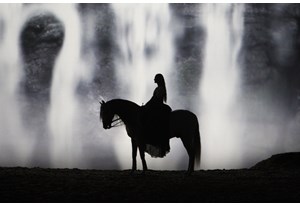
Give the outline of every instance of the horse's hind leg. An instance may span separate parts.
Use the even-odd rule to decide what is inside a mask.
[[[191,175],[191,174],[194,170],[194,157],[193,153],[189,151],[188,154],[189,158],[189,162],[188,166],[187,175]]]
[[[137,145],[135,140],[133,139],[131,139],[132,149],[132,168],[131,173],[133,173],[137,168],[136,156],[137,154]]]
[[[188,166],[187,175],[190,175],[194,170],[194,161],[195,157],[192,149],[191,143],[186,139],[181,137],[181,139],[186,150],[188,154],[189,158],[189,162]]]

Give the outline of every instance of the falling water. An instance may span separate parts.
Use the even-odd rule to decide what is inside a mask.
[[[3,165],[25,165],[31,150],[30,146],[31,144],[23,125],[22,125],[20,113],[20,107],[21,103],[18,103],[18,87],[22,77],[22,60],[20,57],[20,43],[19,38],[21,27],[23,23],[22,6],[21,4],[1,4],[0,9],[0,112],[1,116],[0,123],[0,163]]]
[[[95,65],[94,44],[94,33],[95,23],[93,13],[79,15],[77,4],[31,4],[24,6],[20,4],[1,4],[0,9],[0,108],[1,115],[0,120],[0,165],[5,166],[10,165],[35,166],[36,162],[47,167],[90,167],[95,163],[86,159],[91,157],[95,159],[102,155],[111,156],[112,152],[107,152],[106,146],[112,143],[101,140],[100,127],[97,110],[100,105],[87,93],[84,100],[79,99],[78,88],[80,84],[87,86],[91,83]],[[35,116],[46,113],[37,109],[32,109],[35,113],[22,117],[23,111],[32,106],[29,99],[24,98],[27,94],[19,94],[20,81],[24,80],[22,56],[20,49],[21,34],[27,22],[41,14],[51,14],[63,25],[64,31],[63,44],[56,58],[51,79],[49,109],[45,116]],[[29,125],[23,126],[26,121],[38,120],[38,117],[47,117],[45,127],[43,120],[33,126]],[[82,151],[84,147],[89,149],[88,153]],[[40,105],[39,100],[35,99],[33,101]],[[91,150],[97,151],[97,155],[93,154]],[[37,67],[30,64],[29,67]]]
[[[49,129],[53,140],[52,149],[52,159],[54,167],[74,167],[80,158],[81,153],[80,140],[78,140],[77,131],[79,124],[78,109],[79,101],[76,95],[76,90],[81,79],[83,78],[84,72],[83,62],[81,58],[81,36],[82,28],[79,13],[77,10],[76,5],[72,4],[66,4],[62,5],[55,5],[55,7],[48,6],[48,9],[52,11],[59,20],[61,20],[64,25],[64,33],[65,33],[63,45],[54,67],[50,99],[49,120]]]
[[[91,68],[83,58],[84,57],[88,58],[88,55],[83,56],[81,53],[82,49],[82,33],[83,29],[80,15],[76,4],[42,4],[40,5],[33,5],[27,9],[27,13],[28,18],[42,12],[47,12],[52,14],[64,25],[64,38],[62,47],[56,59],[53,72],[50,95],[50,103],[48,115],[48,125],[51,142],[50,150],[52,166],[55,167],[80,167],[81,165],[82,154],[81,149],[80,131],[82,124],[80,124],[80,101],[76,93],[77,88],[80,82],[81,81],[89,79],[92,73]],[[92,37],[94,35],[87,34]]]
[[[116,70],[120,91],[121,98],[129,99],[140,105],[147,102],[151,97],[155,86],[154,79],[155,73],[162,73],[166,79],[168,94],[168,104],[172,105],[172,98],[175,94],[175,88],[170,85],[172,77],[170,72],[174,70],[173,66],[174,62],[174,48],[173,43],[174,35],[171,29],[171,15],[168,4],[112,4],[116,18],[116,40],[120,51],[120,55],[116,62]],[[130,158],[131,152],[130,150],[131,146],[128,138],[122,140],[122,144],[119,140],[116,144],[120,160],[124,167],[130,166]],[[167,162],[164,157],[164,164],[159,162],[159,160],[148,159],[152,169],[158,166],[166,168],[168,162],[173,169],[178,159],[173,158]],[[171,145],[172,151],[176,151],[175,147]],[[124,132],[119,132],[126,136]]]
[[[118,78],[120,81],[121,94],[131,99],[139,104],[141,104],[148,100],[152,94],[154,74],[161,73],[168,78],[173,62],[173,47],[172,42],[173,40],[170,28],[170,12],[167,4],[114,4],[113,6],[117,18],[116,23],[117,31],[117,35],[116,39],[120,49],[121,55],[120,60],[116,62],[117,66]]]
[[[204,57],[202,81],[200,85],[201,109],[201,115],[200,119],[201,125],[201,131],[203,139],[203,168],[237,168],[240,164],[241,158],[239,150],[239,142],[238,138],[241,132],[239,127],[237,118],[238,114],[238,107],[237,100],[239,92],[240,80],[238,57],[241,46],[243,31],[243,18],[244,6],[241,4],[207,4],[202,7],[202,24],[206,31],[206,40]]]

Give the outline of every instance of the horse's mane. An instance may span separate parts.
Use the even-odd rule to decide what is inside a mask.
[[[115,104],[122,103],[126,103],[127,105],[131,105],[135,107],[139,107],[139,105],[131,101],[125,99],[121,99],[117,98],[119,99],[113,99],[109,101],[106,102],[109,103]]]
[[[139,105],[131,101],[123,99],[113,99],[108,101],[104,104],[107,104],[113,106],[115,108],[119,108],[119,106],[126,106],[126,113],[127,111],[130,115],[131,114],[137,109],[140,107]],[[100,113],[100,117],[102,120],[102,110]],[[115,114],[116,119],[118,116],[119,118],[119,116]]]

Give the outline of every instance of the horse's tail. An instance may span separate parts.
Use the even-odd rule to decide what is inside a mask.
[[[201,159],[201,139],[200,135],[198,119],[196,117],[197,127],[195,128],[194,141],[195,163],[194,161],[196,169],[200,169]]]

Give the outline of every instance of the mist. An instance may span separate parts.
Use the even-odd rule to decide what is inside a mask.
[[[162,73],[167,81],[168,103],[173,109],[186,109],[195,113],[199,119],[202,148],[202,169],[216,169],[247,168],[259,161],[277,153],[296,151],[300,149],[299,131],[300,127],[299,110],[300,85],[298,68],[300,63],[297,57],[300,53],[299,36],[298,5],[288,4],[83,4],[0,4],[0,166],[15,166],[64,168],[127,169],[131,167],[131,143],[124,126],[104,131],[99,115],[100,109],[99,100],[106,100],[121,98],[133,101],[140,105],[145,104],[151,97],[156,86],[153,79],[156,73]],[[188,157],[180,139],[175,138],[170,140],[171,152],[164,159],[155,159],[146,154],[149,169],[160,170],[178,170],[187,168]],[[138,159],[138,168],[142,167]]]

